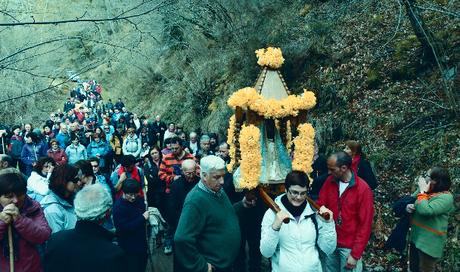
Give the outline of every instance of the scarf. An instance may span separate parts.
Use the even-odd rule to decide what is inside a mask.
[[[307,203],[306,201],[302,203],[303,204],[299,206],[295,206],[290,203],[288,199],[286,194],[280,198],[282,203],[289,213],[291,213],[293,217],[297,219],[302,213],[303,212],[305,208]]]
[[[361,156],[360,154],[353,156],[351,168],[354,173],[357,173],[358,169],[358,166],[361,160]]]

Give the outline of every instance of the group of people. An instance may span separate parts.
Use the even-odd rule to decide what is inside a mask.
[[[228,144],[224,141],[220,143],[216,134],[185,133],[181,126],[171,123],[167,126],[158,116],[152,121],[128,112],[121,98],[116,104],[102,102],[101,87],[94,81],[80,83],[65,104],[63,113],[55,112],[40,130],[28,124],[1,130],[2,148],[0,158],[0,237],[4,251],[0,258],[1,271],[8,271],[11,257],[16,271],[145,271],[149,255],[148,238],[151,233],[147,223],[152,215],[147,207],[156,207],[167,221],[166,230],[157,236],[165,254],[174,254],[174,271],[261,271],[261,256],[269,258],[271,271],[363,271],[362,257],[371,235],[374,214],[373,191],[378,184],[370,164],[357,141],[347,141],[343,150],[326,157],[315,154],[311,176],[299,171],[292,171],[285,177],[284,190],[274,201],[281,210],[275,213],[264,205],[262,199],[236,190],[233,184],[233,176],[225,170],[230,160]],[[434,167],[418,183],[418,189],[413,195],[413,201],[404,206],[404,211],[412,217],[409,241],[411,271],[433,271],[445,245],[448,218],[454,207],[449,174],[446,169]],[[307,198],[315,199],[318,209],[311,205]]]

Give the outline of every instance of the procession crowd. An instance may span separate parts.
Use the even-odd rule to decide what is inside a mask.
[[[17,271],[146,271],[148,259],[152,262],[148,241],[153,238],[167,255],[174,254],[174,271],[261,271],[262,256],[269,258],[271,271],[362,271],[364,266],[362,257],[371,235],[374,215],[373,191],[379,185],[359,142],[347,141],[343,150],[326,157],[316,151],[311,176],[295,170],[286,176],[282,195],[274,196],[279,212],[268,209],[261,199],[235,190],[232,174],[225,170],[230,160],[228,144],[215,133],[185,132],[180,124],[165,123],[158,114],[153,119],[128,111],[121,98],[115,102],[102,100],[102,87],[93,80],[77,83],[61,110],[51,113],[49,119],[38,127],[29,123],[0,127],[1,144],[0,169],[0,236],[3,251],[0,257],[0,271],[7,271],[13,265]],[[454,209],[450,178],[446,169],[433,167],[418,182],[418,188],[412,195],[399,201],[401,221],[398,232],[391,237],[388,246],[398,249],[403,254],[405,246],[393,244],[406,239],[407,229],[411,228],[409,238],[411,271],[433,271],[442,254],[446,240],[448,216]],[[306,200],[312,197],[320,207],[317,211]]]

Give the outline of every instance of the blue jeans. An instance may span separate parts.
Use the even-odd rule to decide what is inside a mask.
[[[347,248],[337,248],[334,252],[327,256],[323,256],[321,261],[324,272],[362,272],[363,266],[362,259],[359,259],[354,269],[347,269],[345,268],[347,261],[348,256],[350,255],[351,249]]]

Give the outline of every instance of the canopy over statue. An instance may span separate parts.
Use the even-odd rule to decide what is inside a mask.
[[[289,90],[279,70],[284,61],[280,48],[257,49],[258,64],[262,67],[254,88],[249,87],[238,90],[229,97],[228,104],[235,110],[235,114],[229,119],[228,140],[230,147],[231,162],[228,166],[228,170],[234,173],[234,180],[236,189],[254,189],[260,184],[277,184],[284,183],[285,176],[292,170],[298,170],[308,173],[312,171],[311,167],[314,151],[314,129],[310,124],[306,123],[307,111],[316,105],[316,98],[313,92],[305,90],[300,96],[292,95]]]

